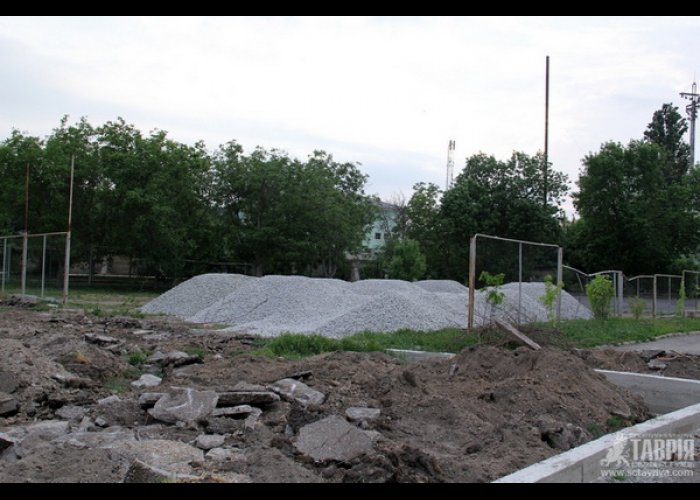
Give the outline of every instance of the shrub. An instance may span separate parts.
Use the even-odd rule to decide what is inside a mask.
[[[604,275],[597,275],[590,283],[586,285],[586,292],[593,314],[596,319],[605,320],[610,316],[611,303],[615,293],[612,281]]]
[[[639,297],[631,297],[628,301],[630,308],[635,319],[639,320],[641,316],[646,308],[646,301]]]
[[[544,279],[545,285],[545,293],[538,299],[543,303],[547,310],[547,316],[549,321],[553,323],[556,319],[554,306],[559,295],[564,286],[564,284],[560,282],[555,286],[553,283],[551,275],[547,275]]]

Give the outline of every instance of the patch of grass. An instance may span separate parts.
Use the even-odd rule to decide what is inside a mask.
[[[632,341],[645,341],[652,340],[659,336],[671,333],[678,333],[696,331],[700,331],[700,318],[675,318],[652,319],[610,318],[606,321],[576,320],[562,321],[558,329],[561,333],[573,346],[585,348],[608,344],[619,344]],[[539,324],[543,328],[547,326],[543,324]]]
[[[619,430],[628,426],[629,424],[627,420],[622,417],[618,415],[611,415],[607,418],[606,424],[611,432]]]
[[[202,347],[198,346],[194,346],[186,349],[185,352],[190,355],[193,355],[198,357],[200,361],[204,359],[205,353],[204,349]]]
[[[586,430],[595,438],[597,438],[603,435],[604,433],[603,429],[597,424],[597,423],[593,422],[586,426]]]
[[[128,361],[130,365],[134,366],[138,366],[144,364],[147,360],[149,354],[138,350],[129,354]]]
[[[257,352],[259,354],[292,358],[297,358],[335,351],[351,351],[362,352],[383,351],[388,348],[449,352],[459,352],[464,348],[476,343],[476,337],[458,329],[444,329],[439,331],[426,332],[410,330],[402,330],[390,333],[363,332],[340,339],[332,339],[318,335],[284,334],[274,339],[266,341]]]
[[[104,385],[105,388],[115,393],[122,393],[128,390],[129,386],[129,381],[128,381],[122,377],[113,377],[105,380]]]

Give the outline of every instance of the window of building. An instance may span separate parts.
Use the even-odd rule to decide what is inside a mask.
[[[380,233],[375,233],[375,239],[377,240],[381,240],[382,238],[382,234]]]

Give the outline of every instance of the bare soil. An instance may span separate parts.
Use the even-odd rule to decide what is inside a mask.
[[[642,368],[629,353],[587,352],[548,347],[536,352],[528,349],[480,346],[465,350],[452,359],[407,364],[381,353],[336,352],[295,361],[254,355],[254,338],[196,327],[171,318],[102,318],[74,310],[35,311],[31,308],[0,306],[0,382],[13,378],[18,385],[11,394],[19,404],[18,414],[0,418],[0,482],[123,482],[134,457],[118,452],[119,446],[93,447],[70,437],[85,432],[102,438],[111,432],[134,431],[141,446],[152,440],[193,444],[198,435],[216,432],[225,436],[223,448],[236,452],[237,461],[223,463],[207,459],[187,463],[188,473],[204,480],[268,482],[482,482],[494,479],[611,431],[621,420],[628,425],[650,418],[642,399],[610,384],[591,367]],[[170,387],[188,387],[203,390],[227,391],[238,382],[266,385],[283,378],[296,378],[327,396],[322,404],[308,407],[284,400],[261,408],[263,412],[253,429],[217,427],[217,418],[198,425],[168,425],[154,420],[137,402],[143,392],[165,392]],[[352,406],[379,408],[380,418],[360,424],[376,438],[372,451],[346,462],[330,461],[316,463],[293,446],[300,428],[332,414],[345,418],[345,410]],[[3,447],[2,434],[35,422],[63,419],[56,413],[74,406],[84,409],[85,417],[71,422],[69,438],[49,439],[27,449],[22,459],[11,458]],[[204,352],[203,363],[164,369],[128,363],[138,354],[158,351]],[[129,384],[146,371],[164,378],[159,387],[136,389]],[[117,346],[88,343],[84,334],[105,335],[121,341]],[[699,372],[698,360],[671,362],[691,375]],[[79,378],[71,382],[59,381],[53,375],[69,373]],[[99,405],[97,401],[115,394],[120,401]]]

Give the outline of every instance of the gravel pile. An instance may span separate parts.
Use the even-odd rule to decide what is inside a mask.
[[[209,274],[196,277],[167,292],[141,309],[146,312],[175,314],[193,323],[221,323],[231,325],[230,331],[243,332],[271,337],[288,332],[309,334],[316,333],[337,339],[362,331],[395,331],[400,329],[435,330],[447,327],[466,328],[468,288],[454,281],[440,280],[426,280],[412,283],[398,280],[364,280],[352,283],[339,280],[293,276],[269,276],[254,278],[240,275]],[[475,294],[475,320],[477,325],[487,323],[492,316],[502,317],[515,322],[518,318],[518,283],[509,283],[500,288],[504,294],[504,302],[494,309],[486,301],[486,293],[480,291]],[[547,311],[539,299],[544,293],[544,283],[522,283],[522,289],[520,318],[522,322],[547,321]],[[565,291],[562,296],[562,318],[591,318],[590,312]]]
[[[142,312],[149,313],[160,313],[171,314],[182,318],[186,318],[198,312],[238,289],[244,283],[250,280],[249,276],[237,274],[203,274],[186,281],[166,292],[141,308]]]

